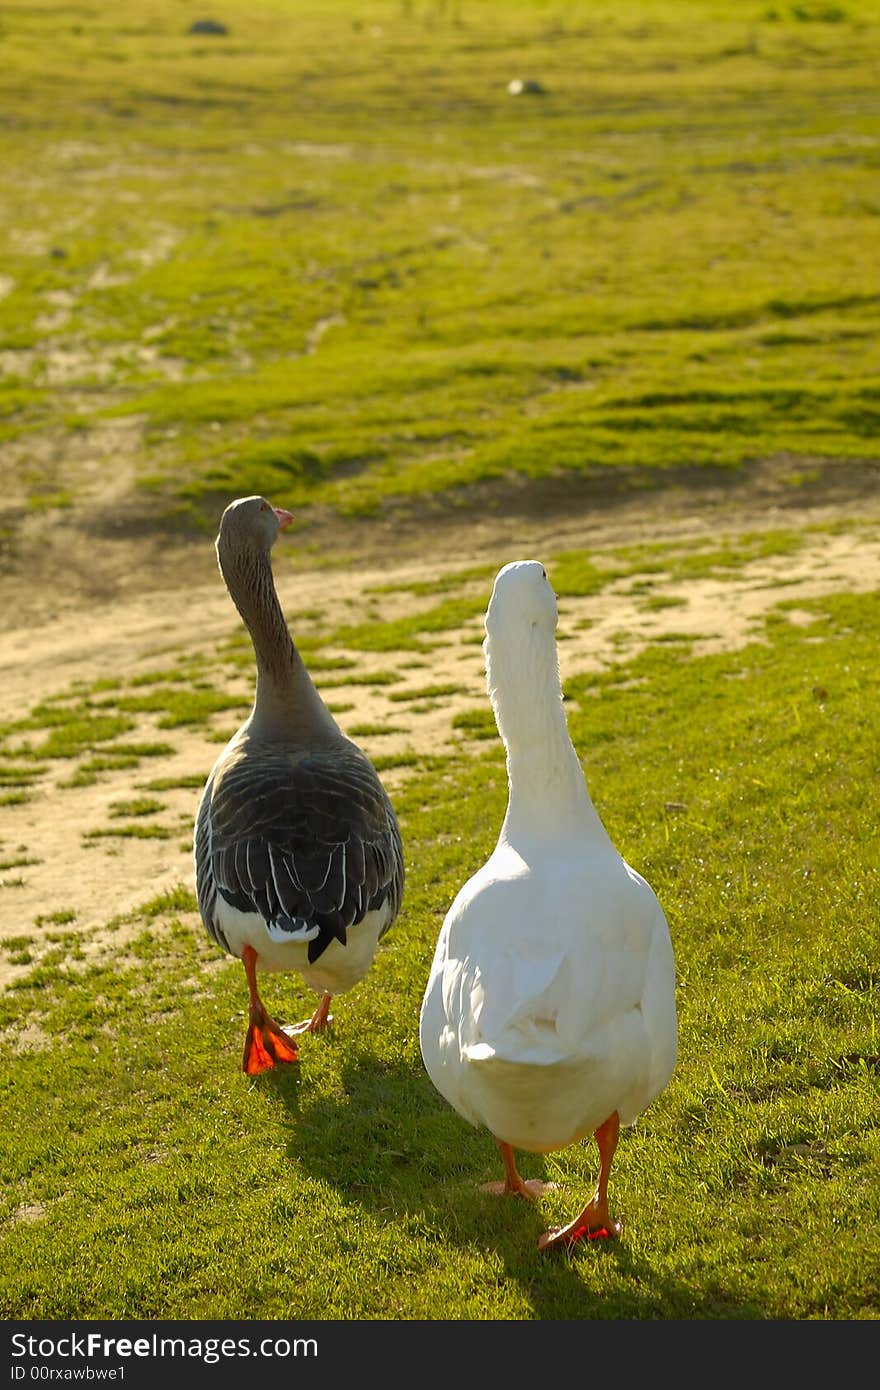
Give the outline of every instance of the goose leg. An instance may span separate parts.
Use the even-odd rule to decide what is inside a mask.
[[[537,1179],[523,1180],[518,1172],[513,1149],[508,1143],[495,1139],[504,1164],[505,1170],[505,1180],[492,1182],[483,1185],[481,1189],[494,1195],[518,1195],[532,1201],[536,1200],[543,1192],[554,1189],[556,1184]]]
[[[307,1032],[318,1033],[324,1032],[329,1024],[333,1022],[333,1016],[328,1013],[332,995],[326,991],[311,1018],[289,1027],[284,1031],[290,1035],[298,1034]]]
[[[565,1227],[548,1230],[538,1239],[538,1248],[542,1250],[571,1245],[582,1239],[594,1239],[620,1236],[621,1224],[610,1217],[607,1202],[608,1179],[619,1136],[619,1117],[616,1110],[595,1133],[600,1157],[600,1169],[596,1192],[577,1217]]]
[[[267,1012],[259,996],[256,980],[257,953],[251,946],[245,946],[242,952],[242,960],[246,973],[249,991],[249,1023],[244,1048],[242,1067],[247,1075],[257,1075],[273,1067],[280,1062],[293,1062],[298,1060],[298,1054],[295,1046],[285,1033]]]

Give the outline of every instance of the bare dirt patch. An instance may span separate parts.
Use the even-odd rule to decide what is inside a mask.
[[[727,487],[619,497],[612,505],[544,506],[542,512],[440,509],[433,520],[396,515],[368,525],[320,517],[285,541],[275,569],[285,612],[318,612],[322,629],[421,610],[438,600],[397,588],[388,595],[369,591],[421,582],[484,562],[492,570],[515,558],[542,558],[553,578],[553,554],[565,549],[736,537],[749,530],[774,528],[802,530],[805,544],[794,556],[771,556],[718,575],[679,584],[653,575],[649,594],[629,575],[590,597],[560,600],[560,659],[563,678],[633,655],[644,645],[678,632],[692,636],[696,653],[738,646],[754,637],[764,614],[782,600],[805,601],[836,590],[863,591],[880,586],[880,508],[864,495],[802,497],[799,507],[780,483],[776,501],[769,484],[733,501]],[[22,532],[0,583],[0,720],[15,720],[77,681],[129,680],[190,652],[217,654],[218,644],[242,630],[216,568],[211,538],[167,540],[120,523],[120,536],[90,533],[86,519],[43,516],[43,550]],[[64,786],[71,769],[59,759],[27,802],[0,806],[0,860],[13,866],[0,872],[0,940],[28,936],[39,946],[55,918],[102,949],[118,949],[126,935],[124,916],[155,895],[191,881],[190,829],[199,792],[191,785],[161,791],[163,839],[113,836],[112,803],[141,794],[151,779],[189,781],[206,776],[224,734],[240,721],[227,711],[207,726],[160,731],[151,715],[142,715],[132,739],[167,738],[174,752],[127,770],[106,771],[93,786]],[[425,652],[343,652],[355,665],[315,675],[344,730],[372,729],[357,739],[370,755],[439,753],[462,743],[452,719],[462,710],[486,705],[479,614],[453,631],[427,634]],[[251,670],[230,665],[227,688],[249,698]],[[390,699],[432,686],[455,687],[441,698]],[[395,674],[393,686],[356,683],[378,668]],[[468,585],[482,609],[491,589],[491,577]],[[0,983],[27,968],[0,955]],[[323,540],[326,556],[346,562],[316,568],[314,545]],[[392,791],[409,772],[403,765],[383,773]],[[810,622],[810,612],[793,608],[790,621]]]

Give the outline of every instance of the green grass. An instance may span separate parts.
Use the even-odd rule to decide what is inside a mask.
[[[61,782],[61,786],[71,787],[92,785],[98,781],[100,774],[122,770],[139,766],[141,759],[147,757],[165,757],[173,752],[171,745],[163,742],[148,742],[116,745],[110,744],[104,745],[101,753],[86,759],[80,763],[70,777]]]
[[[397,683],[402,679],[400,673],[388,670],[355,672],[338,678],[318,678],[316,684],[321,691],[352,686],[373,686],[382,687]],[[362,629],[351,629],[359,636],[361,641],[369,642],[369,638],[360,634],[367,631],[368,625],[363,625]]]
[[[425,636],[457,629],[463,624],[483,613],[486,605],[485,592],[470,597],[449,598],[427,610],[392,620],[377,620],[338,628],[329,636],[330,643],[366,651],[421,651],[430,649],[431,643],[425,641]]]
[[[173,687],[160,687],[143,696],[120,696],[107,703],[128,712],[151,712],[159,715],[157,722],[160,728],[173,728],[183,725],[197,725],[208,722],[214,714],[231,709],[246,711],[250,706],[251,701],[210,689],[198,689],[190,686],[184,689]]]
[[[135,727],[134,721],[125,714],[97,714],[85,706],[71,708],[67,706],[37,707],[30,718],[17,722],[9,731],[15,733],[26,730],[49,728],[49,732],[45,738],[28,749],[30,755],[37,758],[74,758],[98,744],[106,743]]]
[[[341,0],[223,6],[232,36],[220,41],[190,37],[173,0],[106,8],[87,0],[62,24],[48,0],[6,6],[3,166],[18,195],[0,219],[0,245],[10,286],[0,300],[0,441],[34,441],[21,476],[21,509],[78,502],[79,473],[58,441],[97,442],[108,421],[127,426],[135,508],[172,525],[213,524],[221,501],[254,490],[276,495],[304,515],[316,503],[359,515],[378,513],[390,497],[408,504],[458,498],[463,484],[569,475],[654,486],[679,469],[731,473],[778,454],[794,491],[808,490],[851,460],[878,458],[878,227],[876,70],[880,17],[873,0],[823,7],[665,0],[465,1],[453,5],[371,0],[362,16]],[[544,97],[510,98],[506,84],[525,64],[540,76]],[[78,187],[78,219],[68,219],[71,181]]]
[[[430,580],[398,581],[365,589],[366,594],[377,595],[392,593],[408,593],[421,597],[432,597],[439,593],[459,588],[472,581],[479,581],[483,584],[494,577],[495,569],[490,563],[438,575]]]
[[[139,741],[117,745],[107,745],[103,750],[103,755],[123,759],[133,757],[137,759],[148,758],[163,758],[170,755],[173,750],[172,746],[164,741]]]
[[[461,712],[453,716],[452,723],[452,729],[463,732],[468,738],[485,739],[497,736],[497,728],[493,714],[490,708],[477,707]]]
[[[29,785],[43,775],[47,770],[46,765],[36,765],[32,763],[26,766],[14,765],[0,766],[0,786]]]
[[[372,755],[371,760],[372,764],[378,772],[405,767],[413,767],[421,764],[426,760],[413,751],[406,750],[391,754]]]
[[[177,789],[200,789],[204,787],[207,774],[197,773],[149,779],[150,780],[142,784],[144,791],[163,791]]]
[[[304,565],[347,561],[308,550],[309,507],[384,520],[393,501],[423,524],[426,556],[443,543],[430,527],[438,497],[459,508],[462,545],[473,515],[464,486],[507,524],[539,512],[545,484],[578,482],[632,492],[693,478],[731,479],[774,457],[798,499],[878,455],[880,306],[876,5],[654,0],[423,0],[313,0],[223,1],[232,35],[221,43],[189,37],[178,4],[10,2],[4,9],[3,171],[14,196],[0,211],[0,457],[8,483],[2,544],[44,507],[64,506],[66,525],[111,482],[115,517],[211,531],[228,496],[259,490],[298,510]],[[0,1310],[5,1319],[152,1318],[631,1320],[878,1319],[880,1144],[877,1116],[877,595],[803,601],[817,621],[801,628],[779,606],[744,651],[694,658],[691,635],[672,632],[640,654],[587,674],[563,662],[570,725],[595,801],[618,847],[656,888],[671,923],[678,971],[681,1056],[670,1086],[620,1143],[610,1201],[625,1223],[621,1242],[542,1259],[535,1237],[581,1205],[597,1171],[589,1143],[521,1166],[565,1184],[537,1208],[489,1200],[478,1186],[499,1173],[495,1148],[434,1093],[418,1056],[417,1015],[437,932],[454,893],[492,849],[506,801],[504,758],[487,702],[453,716],[459,752],[382,754],[405,836],[408,883],[404,910],[362,986],[337,1001],[334,1031],[304,1041],[298,1067],[247,1082],[238,1069],[248,1006],[243,971],[207,941],[189,883],[144,897],[140,909],[75,932],[64,910],[18,922],[0,945],[17,974],[0,998],[6,1062],[0,1073]],[[22,829],[4,838],[0,885],[12,916],[30,854],[24,822],[51,775],[78,786],[175,752],[175,731],[224,740],[215,717],[247,708],[227,682],[253,670],[250,645],[241,631],[208,657],[177,654],[134,679],[81,682],[0,729],[0,784]],[[422,613],[330,625],[316,608],[291,617],[321,691],[372,686],[400,705],[460,693],[431,679],[431,642],[457,639],[471,652],[496,565],[480,563],[436,579],[373,586],[424,601]],[[663,585],[731,579],[764,560],[797,558],[807,533],[773,528],[728,540],[571,549],[544,557],[562,604],[627,582],[646,610],[669,604]],[[123,868],[125,839],[184,840],[182,824],[154,824],[158,792],[199,788],[203,775],[114,782],[105,826],[71,826],[74,839]],[[293,975],[270,976],[265,1001],[285,1022],[306,1016],[315,1000]],[[505,89],[526,63],[547,94],[514,100]],[[424,686],[396,690],[422,651]],[[367,652],[388,653],[388,670],[363,670]]]
[[[396,726],[379,722],[363,722],[350,725],[346,732],[350,738],[366,738],[374,736],[381,736],[405,733],[406,730]]]
[[[587,597],[597,594],[614,582],[634,577],[633,591],[652,587],[653,580],[644,576],[663,576],[667,581],[682,582],[726,576],[762,560],[796,555],[805,545],[808,533],[768,528],[759,532],[749,532],[714,546],[706,540],[685,540],[673,544],[668,541],[615,547],[597,556],[581,549],[560,552],[553,556],[547,573],[559,597]],[[673,597],[648,599],[648,606],[668,606],[682,601]]]
[[[35,919],[35,925],[40,926],[47,924],[64,925],[72,922],[76,920],[76,913],[71,910],[65,910],[63,909],[54,911],[50,913],[38,915]]]
[[[165,809],[165,804],[154,797],[140,796],[110,803],[109,814],[113,817],[135,817],[153,814]]]
[[[31,494],[28,498],[28,506],[31,511],[44,511],[59,508],[67,508],[71,506],[73,501],[73,494],[65,489],[64,491]]]
[[[647,611],[658,611],[674,607],[686,606],[687,600],[669,595],[655,595],[646,597],[641,603],[641,607]]]
[[[140,908],[139,915],[149,920],[167,912],[195,912],[197,908],[197,902],[194,894],[190,888],[182,884],[178,884],[174,888],[159,894]]]
[[[123,839],[127,838],[146,839],[172,839],[178,832],[169,827],[153,823],[143,824],[138,821],[121,825],[89,829],[82,832],[83,841],[88,844],[103,839]]]
[[[99,681],[88,690],[78,687],[44,699],[24,718],[0,726],[0,752],[7,757],[15,756],[20,762],[0,764],[0,787],[9,786],[15,790],[0,793],[0,803],[9,805],[29,801],[31,784],[46,774],[50,760],[76,761],[73,771],[59,782],[60,787],[71,788],[94,785],[101,775],[138,766],[143,758],[167,757],[174,750],[168,742],[153,739],[116,742],[119,736],[131,732],[137,725],[130,712],[159,712],[159,724],[164,727],[203,722],[216,710],[240,706],[240,700],[203,690],[154,692],[146,697],[122,696],[120,682]],[[21,736],[48,730],[47,736],[34,744],[34,739]],[[105,692],[112,688],[115,693],[109,697]]]
[[[697,659],[662,644],[599,675],[565,674],[574,698],[568,719],[597,807],[620,850],[655,886],[671,923],[679,982],[681,1057],[670,1086],[622,1141],[612,1176],[612,1207],[626,1220],[621,1242],[548,1260],[534,1249],[538,1231],[572,1211],[595,1179],[595,1153],[588,1143],[544,1159],[524,1155],[523,1172],[565,1182],[537,1208],[491,1200],[477,1189],[499,1169],[491,1138],[467,1126],[434,1092],[419,1061],[416,1016],[436,933],[452,895],[492,848],[507,797],[502,748],[496,739],[479,755],[430,759],[394,795],[406,839],[409,882],[404,914],[386,939],[367,982],[337,1002],[335,1031],[304,1042],[298,1067],[247,1084],[237,1069],[247,998],[241,968],[218,959],[198,923],[189,886],[154,897],[126,920],[130,939],[110,956],[73,959],[61,942],[32,962],[33,942],[6,942],[24,972],[0,1002],[0,1024],[13,1031],[27,1017],[47,1038],[40,1051],[19,1051],[2,1081],[3,1225],[0,1306],[6,1318],[136,1317],[582,1319],[876,1319],[880,1142],[876,1103],[877,897],[880,876],[872,788],[880,602],[874,594],[798,602],[816,615],[808,629],[789,622],[782,603],[745,650]],[[295,976],[267,976],[266,1002],[286,1020],[305,1015],[313,1000]]]
[[[13,868],[29,866],[41,862],[38,858],[27,854],[19,854],[15,855],[0,857],[0,872]]]
[[[452,683],[438,683],[409,690],[389,692],[388,697],[391,702],[407,702],[438,699],[442,697],[463,693],[465,688]]]

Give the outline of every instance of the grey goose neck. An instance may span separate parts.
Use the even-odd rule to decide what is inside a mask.
[[[345,739],[315,687],[291,636],[278,599],[268,553],[260,550],[228,547],[218,543],[217,552],[219,565],[231,597],[247,628],[254,648],[257,670],[255,701],[247,728],[253,737],[284,741],[306,747],[323,745]]]

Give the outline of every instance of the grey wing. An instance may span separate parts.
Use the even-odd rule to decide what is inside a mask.
[[[196,818],[194,837],[194,857],[196,890],[199,910],[204,925],[210,936],[225,950],[231,953],[229,944],[224,935],[217,913],[218,885],[213,866],[211,807],[213,784],[213,774],[209,778],[203,791]]]
[[[399,911],[404,885],[403,853],[398,824],[389,800],[370,762],[353,746],[295,756],[280,751],[237,760],[206,788],[207,806],[196,822],[196,863],[204,862],[204,882],[213,882],[224,901],[244,912],[260,912],[273,939],[297,938],[309,942],[309,961],[315,961],[334,938],[345,944],[347,929],[386,904],[386,931]]]

